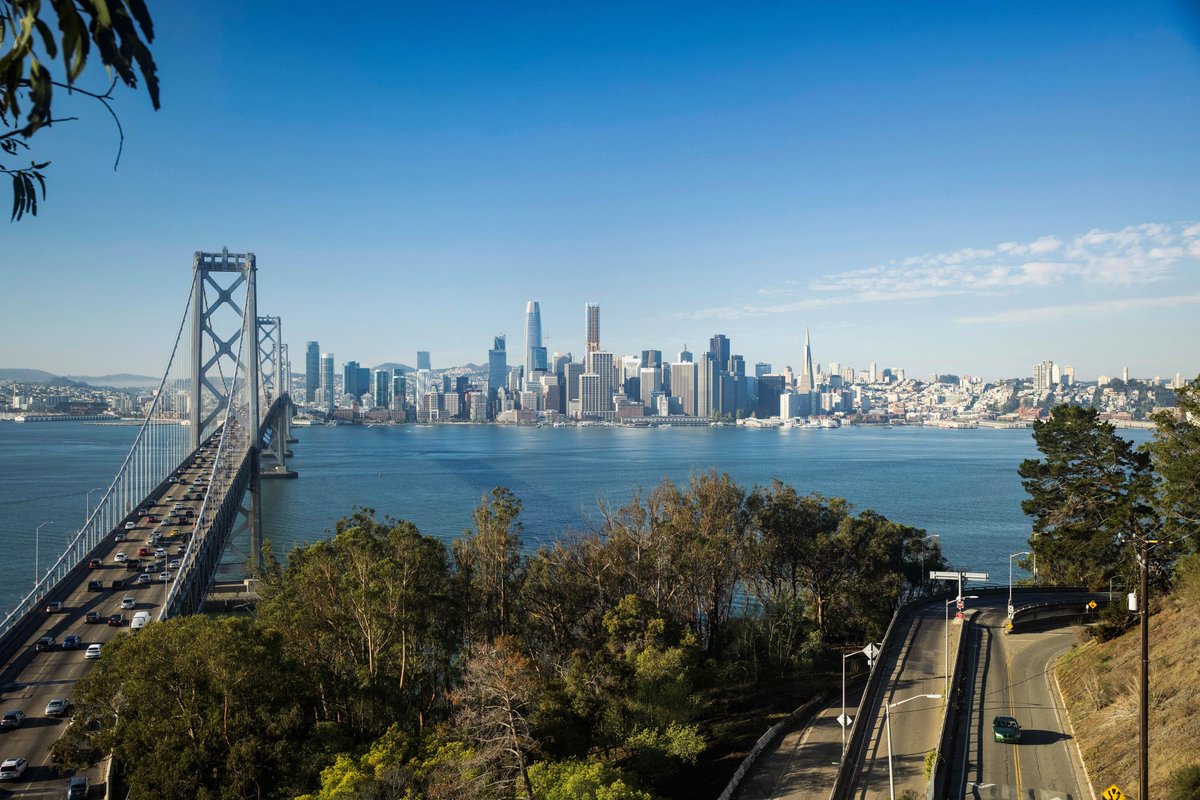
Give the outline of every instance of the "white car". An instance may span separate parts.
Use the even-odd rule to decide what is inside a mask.
[[[172,576],[170,572],[165,571],[159,574],[159,578],[162,582],[167,583],[172,580]]]
[[[177,558],[171,560],[168,564],[168,568],[172,570],[176,570],[180,568],[181,564],[181,559]]]
[[[114,561],[117,563],[125,563],[127,560],[127,554],[123,552],[117,552],[114,557]]]
[[[136,604],[136,600],[134,596],[130,595],[126,595],[121,601],[120,605],[122,609],[133,609]]]
[[[165,559],[167,555],[166,549],[160,547],[155,550],[154,554],[156,558],[161,559]]]
[[[19,779],[24,773],[28,764],[27,760],[23,758],[9,758],[0,763],[0,780],[7,781],[11,781]]]
[[[85,653],[85,659],[99,659],[101,654],[101,644],[96,643],[89,645]]]
[[[132,522],[126,522],[124,527],[126,531],[133,530],[136,528],[136,523],[131,521]]]

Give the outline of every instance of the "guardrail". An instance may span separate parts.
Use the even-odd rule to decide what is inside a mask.
[[[783,720],[770,727],[756,742],[750,752],[743,760],[717,800],[732,800],[741,782],[758,757],[767,748],[771,745],[782,730],[802,720],[806,722],[828,698],[828,692],[822,691],[792,712]]]
[[[927,788],[927,800],[937,800],[945,795],[945,785],[954,755],[958,716],[955,712],[962,699],[964,676],[962,668],[966,652],[970,629],[978,609],[970,609],[964,618],[949,684],[949,695],[946,699],[937,750],[937,755]]]
[[[1046,602],[1015,608],[1013,615],[1006,629],[1007,633],[1018,633],[1055,625],[1067,620],[1085,621],[1098,615],[1101,602],[1107,602],[1107,600],[1098,600],[1094,597],[1089,600],[1098,604],[1093,608],[1088,606],[1086,601],[1082,602],[1075,600],[1069,602],[1063,601]]]

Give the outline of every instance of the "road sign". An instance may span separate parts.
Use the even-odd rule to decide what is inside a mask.
[[[1127,800],[1126,796],[1116,784],[1112,784],[1100,795],[1105,800]]]
[[[989,573],[962,571],[930,571],[929,578],[933,580],[981,580],[985,581],[989,579]]]
[[[956,605],[957,609],[961,610],[965,608],[965,603],[962,599],[958,599],[956,603]]]
[[[844,714],[842,714],[837,717],[837,721],[844,727],[848,726],[853,723],[853,718]]]
[[[1094,601],[1089,601],[1088,606],[1089,609],[1094,609],[1097,607],[1097,603]]]
[[[862,649],[863,654],[866,655],[869,660],[873,660],[880,652],[880,647],[874,643],[870,643]]]

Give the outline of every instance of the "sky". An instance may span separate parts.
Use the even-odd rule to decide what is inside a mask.
[[[303,371],[303,343],[314,339],[338,361],[415,363],[416,350],[430,350],[434,368],[485,360],[494,335],[507,333],[510,364],[520,362],[526,301],[539,300],[547,350],[583,354],[586,302],[601,304],[601,347],[617,352],[704,350],[711,335],[723,332],[746,361],[799,366],[806,327],[818,362],[995,377],[1028,376],[1043,358],[1074,366],[1082,381],[1128,369],[1136,377],[1200,374],[1200,14],[1195,3],[948,2],[944,3],[364,3],[345,14],[326,3],[215,0],[201,4],[151,1],[163,104],[155,113],[144,92],[119,91],[116,106],[126,138],[116,171],[117,132],[107,113],[90,100],[57,96],[80,119],[38,134],[35,154],[52,161],[40,214],[0,228],[0,367],[36,367],[60,374],[162,373],[187,300],[193,251],[228,249],[257,254],[259,313],[280,317],[296,371]],[[92,66],[83,85],[100,87],[104,75]]]

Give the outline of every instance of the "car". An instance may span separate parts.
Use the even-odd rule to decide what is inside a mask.
[[[182,503],[175,503],[173,507],[173,510],[178,510],[183,508],[184,507]]]
[[[135,572],[141,570],[141,563],[140,559],[136,558],[130,558],[126,563],[125,567],[126,571],[130,571]]]
[[[107,625],[117,627],[124,625],[124,616],[120,613],[112,613],[107,620]],[[89,646],[89,651],[92,649]]]
[[[119,552],[114,555],[114,562],[119,563],[123,563],[127,562],[128,558],[127,554],[124,552]]]
[[[167,554],[166,550],[162,547],[158,547],[154,552],[154,556],[159,559],[163,559],[166,558]]]
[[[89,569],[97,569],[102,568],[103,564],[102,560],[99,558],[93,558],[89,560],[88,565]]]
[[[141,557],[149,556],[151,552],[149,548],[144,546],[138,548],[137,553],[138,556]]]
[[[101,650],[101,644],[96,643],[89,645],[85,653],[85,659],[96,659],[100,658]]]
[[[159,580],[164,583],[169,583],[172,579],[172,573],[165,571],[159,574]]]
[[[87,777],[78,775],[70,778],[68,782],[65,796],[66,800],[87,800],[89,788]]]
[[[20,727],[23,723],[25,719],[25,714],[20,710],[10,710],[0,717],[0,730],[11,730]]]
[[[125,589],[127,585],[127,581],[124,579],[114,579],[111,584],[111,588],[114,590],[121,590]]]
[[[124,529],[127,531],[134,530],[136,527],[136,523],[132,521],[125,523]]]
[[[1005,743],[1020,743],[1021,739],[1021,729],[1019,723],[1015,718],[1008,716],[996,716],[992,724],[994,737],[995,741]]]
[[[136,582],[137,585],[146,585],[151,583],[152,579],[151,575],[147,574],[140,574]]]
[[[45,609],[45,613],[59,613],[63,611],[64,607],[63,603],[60,601],[51,601],[46,604]]]
[[[146,515],[143,520],[145,523],[152,524],[157,522],[155,515]]]
[[[82,644],[81,636],[74,634],[70,634],[65,636],[61,646],[63,650],[77,650]]]
[[[132,595],[127,595],[121,599],[120,605],[122,609],[133,609],[136,605],[136,598]]]
[[[38,652],[42,652],[52,650],[56,645],[56,637],[47,633],[38,639],[35,644],[35,650]]]
[[[118,531],[115,536],[115,542],[124,542],[128,539],[124,531]]]
[[[13,781],[19,779],[24,773],[28,763],[26,759],[22,758],[9,758],[0,763],[0,781]]]
[[[181,559],[175,558],[170,560],[168,564],[168,568],[172,570],[176,570],[180,568],[181,564]]]
[[[88,624],[97,624],[105,621],[103,616],[99,611],[93,610],[86,613],[84,621]]]
[[[69,700],[65,698],[57,698],[49,700],[45,708],[45,716],[61,716],[65,714],[69,708],[70,704]]]
[[[98,592],[103,590],[103,581],[98,579],[88,580],[87,590],[91,592]]]

